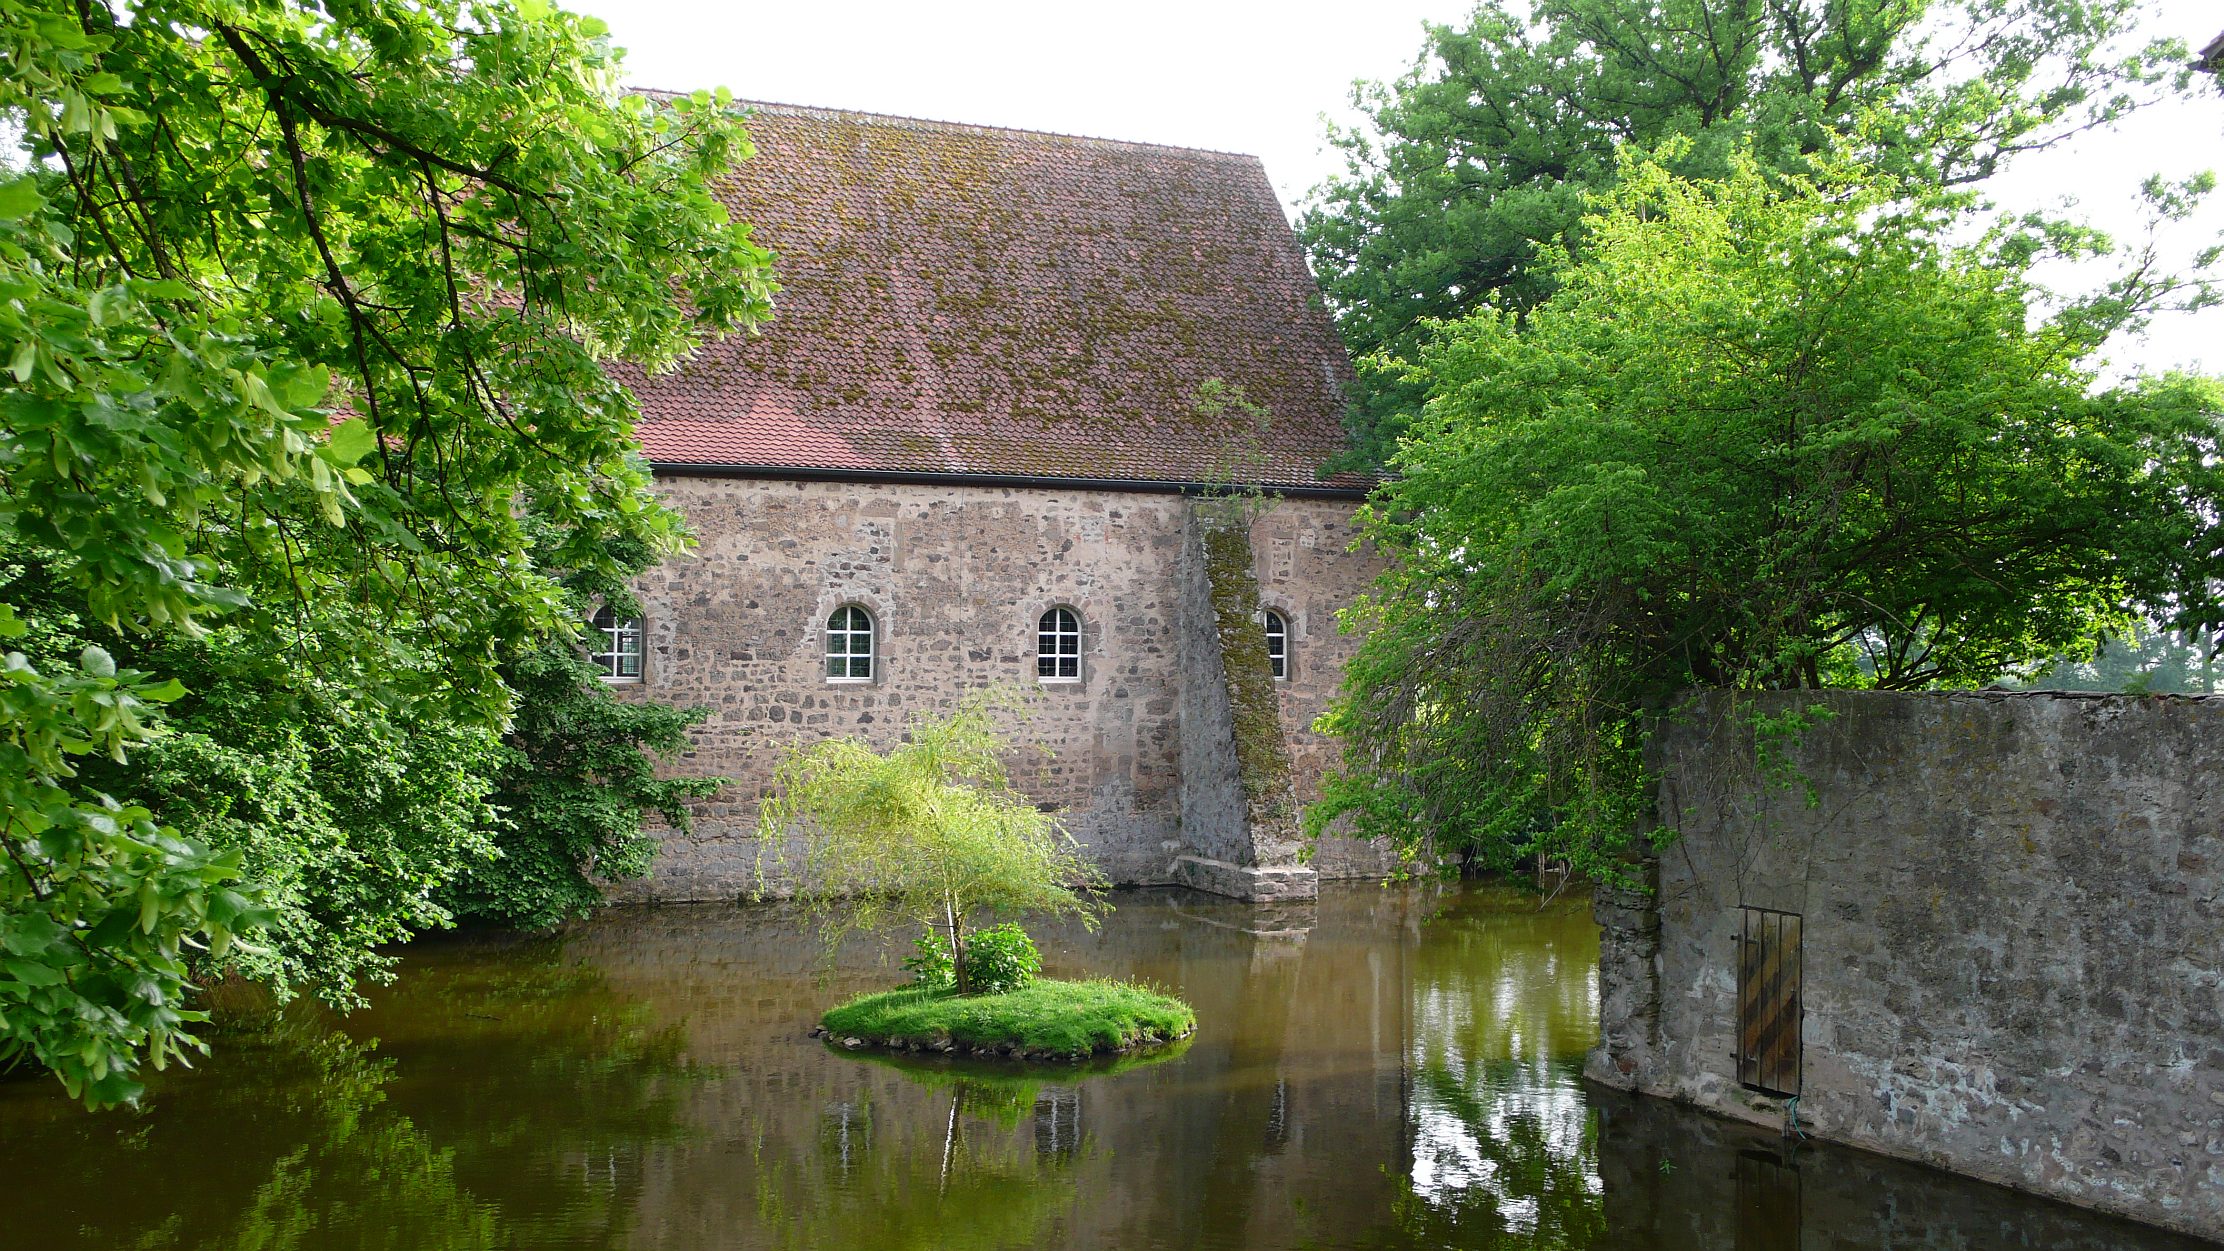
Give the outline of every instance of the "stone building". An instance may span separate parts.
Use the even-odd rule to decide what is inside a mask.
[[[767,104],[751,123],[759,152],[724,187],[730,206],[777,254],[782,286],[776,320],[760,335],[713,343],[673,375],[638,381],[644,442],[665,498],[689,517],[700,547],[642,579],[640,622],[602,621],[610,675],[670,703],[710,707],[685,770],[734,780],[665,845],[643,897],[732,899],[756,884],[755,812],[779,746],[803,737],[857,734],[885,742],[911,715],[949,708],[964,692],[1006,681],[1038,692],[1024,736],[1052,749],[1015,755],[1016,781],[1066,823],[1117,883],[1186,882],[1240,897],[1309,896],[1317,875],[1366,876],[1385,867],[1375,848],[1334,839],[1301,864],[1295,814],[1334,752],[1312,729],[1351,646],[1335,622],[1376,569],[1353,544],[1365,479],[1318,474],[1344,442],[1340,417],[1350,368],[1260,163],[1249,156]],[[1272,493],[1248,506],[1226,499],[1230,485]],[[1211,400],[1217,388],[1240,388],[1245,403]]]

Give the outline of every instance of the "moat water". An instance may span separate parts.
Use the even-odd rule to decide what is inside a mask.
[[[901,1249],[1668,1248],[1955,1248],[2215,1248],[1921,1168],[1756,1131],[1586,1085],[1579,1071],[1595,1025],[1597,937],[1583,906],[1499,890],[1432,891],[1346,886],[1304,906],[1256,907],[1177,892],[1125,892],[1097,934],[1061,927],[1040,934],[1054,975],[1136,976],[1178,991],[1198,1009],[1200,1032],[1176,1053],[1114,1073],[901,1064],[835,1052],[805,1034],[826,1004],[893,979],[880,954],[860,947],[829,967],[793,915],[776,908],[686,907],[619,911],[553,938],[446,936],[411,947],[399,982],[345,1018],[300,1003],[258,1029],[229,1035],[196,1071],[159,1077],[143,1109],[87,1116],[44,1081],[0,1081],[0,1248],[453,1249],[460,1248]]]

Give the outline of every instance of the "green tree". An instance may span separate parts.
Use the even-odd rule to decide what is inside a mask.
[[[769,312],[768,257],[713,196],[710,181],[748,153],[746,133],[724,97],[622,94],[604,24],[544,3],[354,0],[314,8],[288,0],[157,0],[150,4],[0,0],[0,131],[16,144],[0,197],[0,544],[56,554],[48,569],[96,627],[120,636],[195,638],[213,625],[287,643],[286,664],[330,679],[394,718],[447,716],[499,730],[511,707],[500,667],[528,642],[576,629],[553,569],[601,568],[614,535],[666,552],[683,538],[677,517],[656,505],[631,430],[633,399],[603,368],[614,357],[654,370],[678,360],[698,334],[746,327]],[[263,915],[235,889],[243,858],[182,838],[79,773],[94,753],[126,766],[149,735],[150,709],[183,698],[183,687],[93,645],[66,659],[7,658],[0,716],[0,1060],[42,1064],[92,1103],[133,1097],[135,1065],[191,1044],[185,952],[200,943],[219,953]],[[544,567],[529,543],[528,517],[544,518],[563,539]],[[14,604],[0,603],[0,636],[29,632]]]
[[[1535,0],[1526,18],[1507,0],[1482,0],[1464,26],[1430,26],[1420,61],[1395,84],[1359,84],[1353,95],[1365,124],[1329,135],[1346,159],[1346,172],[1318,188],[1299,228],[1352,353],[1413,357],[1433,321],[1459,317],[1487,304],[1525,312],[1548,297],[1554,285],[1551,249],[1578,243],[1588,195],[1614,180],[1623,146],[1650,150],[1678,140],[1673,168],[1691,176],[1719,176],[1735,152],[1790,171],[1866,118],[1880,168],[1943,186],[1981,182],[2012,156],[2113,118],[2189,77],[2182,40],[2120,48],[2140,24],[2146,0]],[[1379,372],[1367,378],[1353,419],[1357,462],[1382,465],[1424,397],[1418,383]]]
[[[789,748],[775,769],[774,795],[760,809],[760,846],[775,848],[800,840],[796,857],[772,853],[768,863],[790,874],[800,900],[817,914],[829,944],[857,930],[877,929],[892,920],[912,920],[946,935],[956,989],[963,995],[976,989],[967,958],[967,931],[979,913],[1076,915],[1091,923],[1104,906],[1088,894],[1106,883],[1056,819],[1010,787],[1002,757],[1009,747],[994,725],[994,709],[1010,700],[975,694],[947,717],[913,719],[902,742],[882,754],[860,739],[844,737]]]
[[[386,704],[363,695],[366,676],[338,666],[303,671],[296,657],[316,646],[329,614],[313,603],[278,621],[243,629],[235,618],[190,637],[174,631],[119,632],[88,621],[82,596],[53,573],[54,554],[24,549],[0,566],[0,599],[22,606],[30,628],[16,641],[36,669],[93,644],[135,667],[162,671],[184,681],[188,692],[149,716],[153,738],[126,760],[95,757],[79,763],[80,783],[145,811],[184,842],[237,858],[238,892],[257,901],[255,941],[195,959],[197,980],[236,974],[266,984],[282,998],[305,986],[343,1008],[358,1003],[357,982],[388,980],[396,960],[380,948],[450,919],[435,894],[451,877],[493,855],[494,811],[486,805],[497,744],[495,727],[448,715],[438,705]]]
[[[715,790],[718,779],[659,779],[654,756],[683,750],[697,713],[615,696],[568,637],[531,642],[502,671],[519,704],[506,732],[434,705],[384,704],[361,693],[369,675],[300,670],[292,658],[315,643],[221,624],[197,640],[164,633],[124,635],[86,625],[82,604],[54,580],[43,554],[26,553],[0,567],[0,597],[26,606],[37,627],[18,642],[42,663],[95,642],[134,665],[177,675],[189,691],[154,718],[160,733],[126,763],[90,760],[80,776],[103,792],[141,806],[186,841],[240,854],[240,888],[258,898],[266,919],[254,942],[197,962],[200,976],[239,975],[263,983],[283,998],[305,987],[339,1008],[360,1004],[359,982],[389,982],[397,962],[389,946],[462,915],[538,929],[586,912],[601,902],[600,882],[645,874],[656,844],[640,827],[650,811],[686,829],[685,799]],[[638,611],[621,583],[566,578],[565,589],[582,615],[591,600]],[[327,615],[309,603],[280,626],[323,631]],[[621,558],[629,572],[646,564],[645,551]]]
[[[2040,666],[2028,681],[2017,684],[2031,689],[2149,694],[2215,694],[2224,691],[2224,635],[2199,636],[2159,629],[2142,620],[2102,641],[2092,654],[2059,657]]]
[[[1352,622],[1367,633],[1327,722],[1346,737],[1345,765],[1312,823],[1350,812],[1364,832],[1475,849],[1498,864],[1545,850],[1600,872],[1646,808],[1639,758],[1645,725],[1688,686],[1914,688],[1978,683],[2085,641],[2144,610],[2185,629],[2211,629],[2224,613],[2224,481],[2217,381],[2177,375],[2106,389],[2095,382],[2095,348],[2173,285],[2143,273],[2044,319],[2033,305],[2030,240],[2007,232],[1957,247],[1965,216],[1949,202],[1836,161],[1820,179],[1778,175],[1741,158],[1724,181],[1697,182],[1633,157],[1587,219],[1582,263],[1561,262],[1554,294],[1524,316],[1497,306],[1445,327],[1406,372],[1431,398],[1368,511],[1367,531],[1394,561]]]
[[[716,777],[658,777],[657,760],[678,755],[692,746],[688,731],[708,714],[705,708],[680,709],[640,698],[619,699],[569,637],[553,637],[527,649],[503,669],[519,703],[489,774],[494,783],[490,799],[502,815],[492,829],[497,858],[469,865],[448,896],[460,915],[516,926],[542,929],[589,913],[604,902],[600,883],[641,877],[648,873],[658,843],[642,826],[652,812],[678,831],[692,828],[687,800],[713,795],[726,781]],[[575,618],[587,619],[596,606],[608,606],[622,618],[641,611],[623,577],[650,568],[655,555],[638,543],[618,543],[610,550],[611,565],[573,573],[563,581]]]

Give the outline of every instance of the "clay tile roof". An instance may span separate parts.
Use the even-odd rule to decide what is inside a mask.
[[[778,105],[754,105],[750,125],[759,153],[723,184],[729,208],[776,252],[777,315],[761,334],[711,342],[674,373],[634,382],[644,415],[639,435],[653,463],[682,473],[688,467],[1145,480],[1175,484],[1233,479],[1276,486],[1365,487],[1357,476],[1322,482],[1316,470],[1345,444],[1341,419],[1350,366],[1259,161],[1224,153]],[[1235,415],[1203,420],[1192,408],[1199,384],[1214,377],[1236,384],[1273,415],[1263,435]]]

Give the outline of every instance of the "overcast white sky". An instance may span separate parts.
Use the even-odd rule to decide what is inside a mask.
[[[1130,0],[1117,6],[983,0],[754,4],[696,0],[568,0],[610,22],[635,84],[673,89],[726,86],[740,97],[1245,152],[1260,156],[1288,208],[1339,166],[1323,142],[1324,114],[1346,121],[1352,80],[1393,78],[1409,66],[1420,49],[1423,21],[1458,22],[1471,6],[1464,0]],[[2135,226],[2127,207],[2141,178],[2157,172],[2175,177],[2224,166],[2224,93],[2211,92],[2194,105],[2149,113],[2115,133],[2084,138],[2070,151],[2042,154],[2014,171],[2003,195],[2020,207],[2081,196],[2080,212],[2121,235]],[[2111,345],[2120,366],[2153,370],[2182,364],[2224,373],[2224,308],[2159,322],[2142,341]],[[2175,34],[2198,46],[2224,29],[2224,4],[2216,0],[2150,0],[2157,34]],[[2224,236],[2224,195],[2170,240],[2180,255]]]

